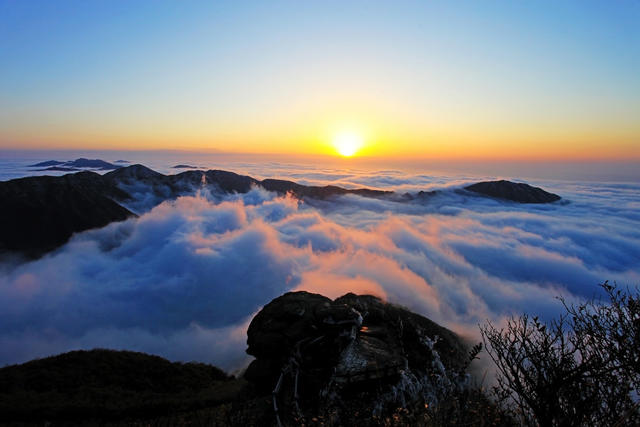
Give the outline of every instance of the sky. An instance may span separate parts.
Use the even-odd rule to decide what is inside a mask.
[[[159,149],[204,150],[245,153],[337,154],[331,142],[344,131],[357,134],[362,142],[358,155],[383,157],[521,160],[640,160],[640,1],[428,2],[323,1],[317,2],[12,1],[0,0],[0,149]]]

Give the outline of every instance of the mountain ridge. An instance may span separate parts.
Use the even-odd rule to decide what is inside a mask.
[[[30,165],[27,167],[47,167],[51,166],[55,167],[78,168],[89,168],[101,170],[113,170],[121,167],[121,166],[110,163],[100,159],[96,159],[78,158],[78,159],[67,161],[59,161],[53,160],[45,161]],[[40,170],[62,170],[60,169],[54,169],[49,168]]]
[[[82,171],[57,177],[47,176],[33,176],[0,182],[0,199],[3,207],[0,211],[0,254],[18,254],[30,259],[35,259],[67,242],[74,233],[105,226],[112,222],[125,220],[137,216],[135,212],[125,206],[128,201],[135,201],[136,194],[151,194],[156,204],[192,193],[198,188],[207,187],[224,194],[249,192],[255,185],[279,194],[289,194],[297,198],[323,200],[346,195],[383,199],[400,203],[424,200],[437,194],[439,190],[401,195],[393,191],[365,188],[349,189],[333,185],[319,186],[302,185],[289,180],[268,178],[262,180],[225,170],[187,171],[172,175],[164,175],[141,164],[136,164],[115,169],[102,175],[91,171]],[[497,181],[474,184],[463,189],[476,194],[521,203],[549,203],[561,199],[556,195],[526,184],[507,181]]]

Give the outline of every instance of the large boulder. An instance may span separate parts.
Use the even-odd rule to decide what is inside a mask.
[[[274,407],[279,418],[293,420],[308,416],[321,416],[338,425],[357,412],[365,416],[379,416],[401,407],[414,407],[434,403],[452,387],[456,387],[467,378],[462,373],[468,361],[467,348],[458,336],[426,318],[373,296],[348,294],[333,301],[323,296],[306,292],[290,292],[270,302],[253,319],[248,330],[248,353],[256,357],[245,373],[245,378],[256,386],[260,393],[272,393]]]

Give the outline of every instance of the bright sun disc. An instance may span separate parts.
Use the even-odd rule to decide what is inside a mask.
[[[333,144],[339,154],[346,157],[351,157],[362,147],[363,143],[363,138],[359,134],[352,132],[341,132],[335,136],[333,140]]]

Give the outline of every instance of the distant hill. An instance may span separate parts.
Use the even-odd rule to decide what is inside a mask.
[[[105,170],[110,170],[119,168],[120,166],[98,159],[90,159],[80,158],[73,161],[67,162],[64,164],[71,167],[91,168],[95,168]]]
[[[504,180],[492,181],[481,182],[467,186],[465,189],[486,196],[514,201],[520,203],[551,203],[560,200],[560,196],[546,191],[538,187],[534,187],[524,183],[516,183]]]
[[[31,167],[46,167],[50,166],[61,165],[65,163],[65,162],[58,161],[52,160],[48,160],[50,161],[45,161],[31,165],[28,166]]]
[[[79,169],[74,167],[60,166],[50,166],[52,167],[47,167],[43,169],[37,169],[37,171],[54,171],[73,172],[81,170]]]
[[[42,162],[31,165],[28,167],[40,167],[59,166],[69,168],[87,168],[103,170],[113,170],[122,166],[117,165],[98,159],[92,159],[80,158],[75,160],[63,162],[52,160]],[[47,169],[50,170],[64,170],[62,169]],[[122,160],[117,162],[123,162]]]

